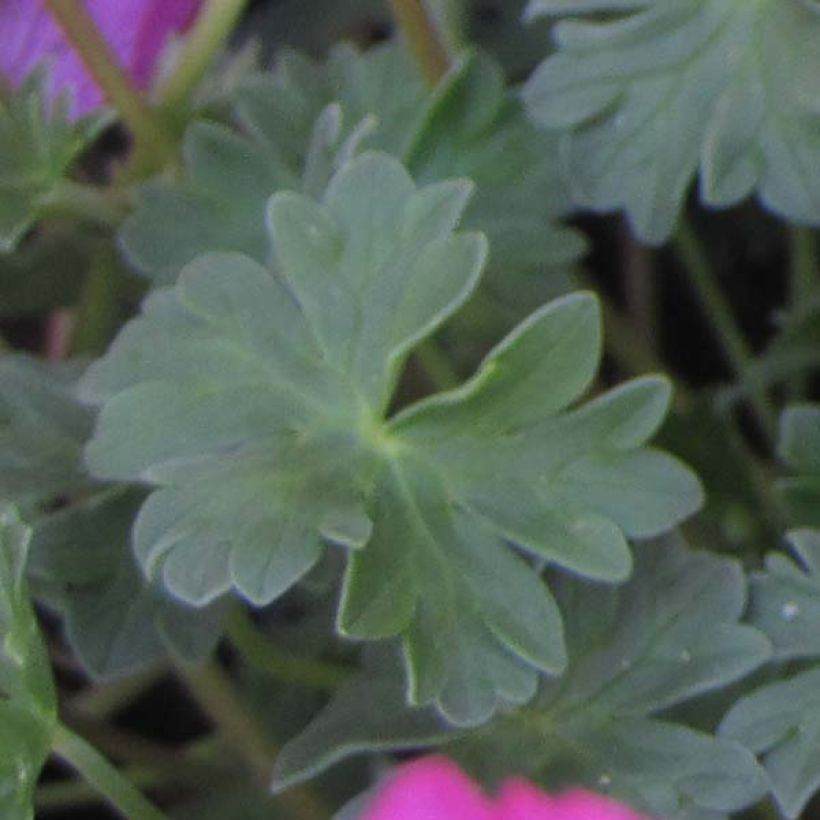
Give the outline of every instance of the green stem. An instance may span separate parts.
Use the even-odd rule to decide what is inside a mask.
[[[684,269],[693,292],[716,335],[727,363],[732,369],[738,382],[745,386],[750,402],[750,406],[762,431],[770,442],[774,440],[776,425],[776,417],[764,389],[750,380],[748,375],[754,356],[735,318],[730,304],[721,289],[709,262],[707,254],[695,232],[686,222],[682,220],[675,241],[677,250],[684,264]]]
[[[87,271],[76,312],[74,330],[69,351],[74,355],[93,354],[97,355],[103,351],[116,329],[116,320],[119,274],[114,249],[106,243],[97,250]]]
[[[462,381],[455,369],[441,348],[434,339],[427,339],[416,348],[414,355],[432,384],[438,390],[449,390],[459,386]]]
[[[185,105],[191,93],[201,79],[215,55],[233,31],[248,4],[248,0],[207,0],[199,13],[195,24],[187,35],[173,71],[164,83],[159,86],[158,99],[167,110],[172,111]]]
[[[117,228],[127,214],[127,203],[113,195],[111,190],[63,179],[58,186],[50,192],[42,204],[46,217],[68,217],[106,228]]]
[[[192,697],[211,721],[217,731],[247,765],[257,780],[266,788],[269,784],[277,748],[260,729],[260,722],[248,709],[235,690],[230,678],[216,662],[209,662],[197,667],[179,664],[176,669]],[[294,788],[278,796],[287,813],[300,820],[325,820],[330,814],[313,794],[305,788]]]
[[[70,699],[67,705],[73,712],[100,719],[106,718],[120,711],[158,682],[167,671],[164,665],[157,663],[149,668],[120,679],[88,687]]]
[[[794,314],[799,316],[811,303],[817,296],[820,283],[816,255],[816,249],[814,233],[811,229],[793,226],[789,228],[790,282],[790,302]]]
[[[278,647],[256,627],[245,608],[238,605],[232,612],[228,622],[228,635],[234,646],[248,662],[279,681],[296,684],[327,691],[333,691],[349,677],[350,670],[344,667],[304,657],[298,657]]]
[[[447,72],[450,66],[450,57],[442,41],[434,21],[424,4],[424,0],[388,0],[397,24],[417,62],[421,71],[430,85],[436,85]]]
[[[166,816],[162,813],[136,789],[132,783],[91,745],[62,725],[58,725],[53,740],[52,750],[82,775],[84,779],[111,803],[127,820],[167,820]]]
[[[465,0],[426,0],[428,8],[432,9],[437,21],[439,31],[447,49],[453,52],[465,47],[467,43],[467,39],[465,31],[467,22],[467,12]]]
[[[46,0],[47,5],[66,36],[111,104],[119,113],[123,121],[133,135],[141,154],[154,157],[159,166],[175,154],[175,143],[159,116],[146,103],[142,96],[134,87],[119,63],[115,55],[81,0]]]

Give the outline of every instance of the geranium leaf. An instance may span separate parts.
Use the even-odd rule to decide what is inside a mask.
[[[761,756],[771,781],[774,794],[785,816],[796,819],[819,786],[817,743],[820,733],[820,699],[817,694],[820,671],[815,662],[815,667],[785,677],[778,682],[766,685],[740,699],[725,717],[721,727],[723,735],[737,740]],[[820,531],[808,529],[794,530],[788,535],[797,562],[781,554],[772,554],[767,558],[766,571],[752,575],[749,621],[770,637],[778,660],[817,660],[820,656],[820,642],[817,637],[820,620]]]
[[[327,542],[350,550],[337,626],[344,635],[360,639],[403,638],[413,703],[434,703],[454,724],[480,724],[501,705],[525,702],[535,693],[538,670],[558,674],[565,663],[559,612],[528,560],[504,543],[508,537],[526,552],[595,578],[624,579],[631,563],[624,535],[647,537],[672,526],[699,506],[701,490],[693,474],[669,456],[642,447],[666,412],[669,391],[662,379],[639,380],[570,412],[562,413],[590,383],[600,355],[599,308],[590,295],[571,296],[537,312],[491,352],[473,381],[385,419],[402,363],[415,345],[447,319],[472,293],[487,249],[481,236],[453,232],[470,190],[464,182],[440,182],[418,189],[396,159],[368,152],[338,171],[321,201],[285,191],[273,197],[269,211],[275,270],[238,255],[205,255],[183,271],[175,288],[155,292],[103,359],[91,366],[82,383],[84,397],[104,405],[86,459],[99,478],[143,481],[155,486],[136,519],[135,550],[144,570],[187,603],[201,607],[234,589],[258,606],[276,599],[314,566]]]
[[[771,647],[759,630],[737,623],[745,605],[745,579],[737,562],[690,551],[675,537],[639,548],[634,577],[620,588],[594,587],[563,576],[554,586],[565,617],[569,659],[567,671],[559,681],[544,679],[537,699],[525,709],[504,714],[479,732],[446,731],[430,709],[409,710],[394,665],[369,666],[346,686],[301,734],[285,745],[277,762],[273,787],[279,790],[311,777],[345,757],[367,751],[447,745],[447,752],[480,774],[483,782],[499,782],[512,775],[534,778],[553,788],[580,783],[615,794],[654,816],[684,820],[717,820],[755,801],[765,790],[765,778],[751,755],[739,745],[655,716],[668,708],[737,681],[768,659]],[[379,693],[376,701],[369,700],[371,690]]]
[[[819,66],[814,44],[820,32],[820,9],[815,4],[790,0],[749,3],[738,0],[666,0],[566,2],[559,0],[531,0],[529,16],[551,15],[562,18],[554,30],[557,49],[530,78],[524,94],[533,117],[545,127],[565,131],[570,174],[580,204],[598,210],[625,209],[638,236],[649,243],[663,243],[673,231],[687,188],[700,170],[702,200],[709,206],[728,207],[754,192],[768,208],[789,220],[813,224],[820,222],[820,188],[806,169],[816,164],[820,149],[817,136],[818,98],[814,82]],[[571,20],[578,15],[605,15],[593,20]]]
[[[145,493],[120,487],[100,489],[88,498],[57,511],[42,515],[35,523],[27,572],[38,594],[63,616],[67,640],[85,669],[96,678],[109,679],[133,672],[170,654],[187,662],[201,661],[209,655],[221,634],[224,607],[222,601],[203,611],[193,611],[173,599],[159,585],[147,583],[135,560],[130,544],[131,527]]]
[[[65,100],[60,100],[52,106],[47,103],[45,93],[46,77],[41,73],[36,73],[12,94],[0,100],[0,254],[13,250],[50,203],[50,199],[77,157],[96,138],[104,124],[104,119],[98,115],[74,123],[69,120]]]
[[[25,567],[30,533],[13,506],[3,502],[0,506],[0,812],[13,820],[28,820],[34,816],[32,802],[34,787],[49,752],[51,734],[56,725],[56,696],[47,656],[29,597],[25,577]]]
[[[88,489],[93,482],[82,471],[82,448],[93,426],[93,413],[78,403],[71,393],[80,369],[72,365],[50,365],[24,355],[7,355],[0,358],[0,495],[17,503],[52,500],[58,494]]]

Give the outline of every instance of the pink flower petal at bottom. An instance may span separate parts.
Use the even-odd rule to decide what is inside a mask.
[[[371,804],[362,820],[497,820],[498,816],[494,810],[491,802],[455,764],[443,757],[429,757],[412,762],[395,773]]]
[[[627,807],[609,798],[582,790],[574,790],[552,798],[540,791],[527,781],[513,778],[504,784],[498,797],[496,815],[497,820],[648,820]]]

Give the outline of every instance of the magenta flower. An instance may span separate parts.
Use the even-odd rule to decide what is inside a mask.
[[[48,64],[51,70],[47,92],[50,101],[66,90],[71,93],[70,116],[78,118],[100,107],[104,102],[103,95],[49,12],[43,0],[0,0],[0,73],[12,87],[17,87],[41,64]],[[172,35],[186,31],[194,19],[203,0],[86,0],[86,7],[134,83],[141,90],[148,89],[154,79],[160,56]]]
[[[443,757],[428,757],[408,764],[398,771],[377,795],[365,813],[363,820],[647,820],[634,811],[611,799],[582,790],[574,790],[552,798],[522,779],[507,780],[494,800],[486,797],[455,764]]]

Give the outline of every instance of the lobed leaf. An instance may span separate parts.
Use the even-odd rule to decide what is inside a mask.
[[[738,741],[760,755],[771,782],[774,795],[785,816],[796,819],[819,788],[817,741],[820,736],[820,699],[817,694],[820,671],[816,664],[811,667],[787,676],[781,681],[763,686],[738,701],[726,716],[721,726],[722,734]],[[778,660],[817,660],[820,656],[820,643],[817,638],[820,615],[820,532],[808,528],[790,532],[789,540],[797,562],[779,554],[772,554],[767,558],[766,571],[752,575],[749,621],[770,637]]]
[[[525,552],[595,578],[622,580],[631,566],[624,534],[643,538],[674,525],[701,503],[695,476],[671,457],[642,447],[664,416],[670,391],[663,380],[640,380],[571,412],[562,413],[592,379],[600,354],[598,307],[590,295],[571,296],[537,312],[490,354],[476,377],[459,390],[433,397],[387,421],[385,417],[403,361],[414,346],[455,312],[474,290],[486,252],[483,237],[454,231],[470,190],[464,182],[434,183],[418,190],[396,159],[367,152],[336,173],[320,202],[288,191],[275,195],[268,210],[276,268],[266,268],[241,255],[211,254],[185,268],[175,288],[157,291],[82,382],[84,397],[104,405],[86,459],[99,478],[146,482],[155,487],[137,517],[133,543],[144,571],[189,605],[204,606],[234,589],[255,605],[269,604],[306,574],[329,542],[349,550],[337,625],[343,636],[368,640],[402,637],[412,703],[432,704],[459,726],[484,722],[498,707],[528,701],[536,691],[538,672],[560,673],[565,662],[559,610],[527,559],[504,542],[510,540]]]
[[[70,122],[64,99],[51,106],[47,103],[44,92],[45,80],[43,74],[35,74],[14,93],[0,101],[0,254],[12,251],[48,206],[51,198],[63,181],[74,160],[95,140],[105,122],[101,116],[90,117],[75,123]]]
[[[769,658],[770,646],[760,631],[737,622],[745,606],[745,579],[737,562],[689,550],[679,539],[669,538],[638,550],[634,577],[622,587],[595,587],[563,576],[554,586],[565,618],[569,659],[567,673],[558,681],[544,679],[535,702],[521,711],[501,715],[483,730],[467,733],[445,729],[431,709],[409,709],[404,701],[396,668],[387,664],[366,669],[359,678],[350,681],[302,733],[283,747],[274,774],[274,789],[282,789],[309,778],[348,755],[382,749],[414,749],[447,744],[449,753],[477,772],[484,782],[499,782],[511,775],[531,777],[552,788],[579,783],[614,794],[655,817],[717,820],[754,802],[765,792],[766,782],[752,755],[738,744],[654,716],[659,712],[725,686],[743,677]]]
[[[816,165],[820,147],[817,135],[820,98],[814,81],[819,67],[814,44],[820,31],[820,7],[804,0],[765,0],[753,3],[738,0],[593,0],[581,3],[558,0],[531,0],[529,17],[548,15],[561,18],[554,28],[555,50],[528,81],[524,95],[531,114],[544,127],[565,132],[566,159],[578,204],[600,211],[625,210],[638,237],[651,244],[662,244],[674,230],[688,186],[699,172],[701,200],[707,205],[726,208],[755,193],[766,207],[790,221],[806,224],[820,223],[820,190],[810,169]],[[580,15],[599,15],[590,19],[573,19]]]
[[[74,365],[57,366],[46,364],[28,356],[19,354],[0,357],[0,495],[20,503],[27,501],[47,501],[57,495],[86,489],[92,482],[81,471],[83,445],[92,428],[93,414],[73,397],[72,390],[79,371]]]
[[[27,508],[33,531],[26,569],[37,599],[57,609],[65,621],[66,637],[85,668],[95,676],[110,677],[126,673],[170,652],[192,661],[208,655],[221,629],[221,606],[204,613],[193,613],[173,601],[165,592],[146,583],[130,549],[130,529],[144,494],[124,487],[103,486],[89,475],[82,462],[82,452],[94,424],[94,412],[79,403],[73,391],[82,368],[75,363],[52,365],[21,354],[0,357],[0,493]]]
[[[286,51],[272,73],[248,78],[235,96],[235,118],[241,134],[223,126],[196,124],[190,128],[184,143],[185,175],[182,181],[149,182],[141,192],[136,210],[121,229],[120,240],[131,263],[160,284],[172,283],[185,265],[199,255],[214,251],[239,251],[265,265],[269,252],[264,230],[266,200],[277,191],[294,189],[318,199],[335,171],[365,148],[383,150],[403,161],[414,178],[425,184],[464,174],[479,186],[464,215],[464,227],[486,232],[496,252],[490,261],[480,300],[475,300],[470,321],[480,317],[491,333],[504,332],[536,305],[570,289],[569,270],[586,247],[578,234],[558,223],[572,205],[553,152],[543,152],[543,138],[526,120],[520,103],[506,86],[499,68],[487,55],[465,56],[432,94],[425,87],[412,60],[404,50],[390,44],[360,54],[347,47],[334,48],[325,64],[317,64],[298,54]],[[218,184],[206,184],[205,177],[214,177]],[[464,321],[462,332],[474,326]]]

